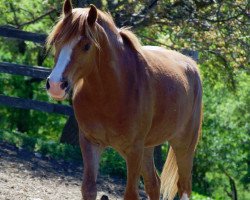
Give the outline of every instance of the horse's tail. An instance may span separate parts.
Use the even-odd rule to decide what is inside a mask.
[[[163,199],[173,200],[178,190],[177,185],[178,179],[179,177],[178,172],[178,168],[176,159],[175,154],[171,146],[170,146],[166,162],[165,162],[163,170],[161,176],[161,192],[163,196]]]

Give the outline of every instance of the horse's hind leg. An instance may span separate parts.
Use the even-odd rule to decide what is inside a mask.
[[[141,171],[143,178],[146,192],[148,195],[150,200],[159,200],[160,196],[160,179],[155,168],[154,161],[153,152],[154,154],[154,148],[152,147],[150,148],[146,148],[145,147],[143,156],[142,167]]]
[[[192,174],[191,176],[192,171],[193,159],[194,153],[189,151],[183,151],[179,149],[177,150],[176,148],[175,152],[178,169],[178,173],[179,177],[177,185],[178,187],[178,192],[181,199],[182,200],[188,200],[191,194],[192,188]]]
[[[182,200],[188,200],[190,197],[192,190],[192,173],[193,161],[195,150],[195,148],[199,138],[199,131],[197,128],[197,131],[192,130],[190,132],[186,130],[187,132],[181,134],[181,137],[175,139],[170,142],[171,147],[172,147],[175,154],[177,164],[178,168],[178,173],[179,177],[177,185],[178,187],[178,192],[181,199]]]
[[[82,187],[82,194],[83,200],[95,200],[97,195],[97,191],[96,182],[98,173],[99,163],[99,159],[103,148],[95,145],[91,143],[84,137],[83,133],[79,132],[79,141],[82,153],[84,168],[83,178]]]

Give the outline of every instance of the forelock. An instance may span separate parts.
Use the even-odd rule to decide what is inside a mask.
[[[72,13],[66,16],[62,14],[60,17],[58,22],[54,27],[52,31],[47,38],[47,47],[53,46],[57,43],[65,43],[65,44],[76,38],[84,35],[91,38],[88,39],[93,40],[90,36],[94,34],[89,34],[90,30],[89,31],[86,25],[87,23],[86,21],[88,13],[88,9],[84,8],[75,8],[77,9],[73,9]]]

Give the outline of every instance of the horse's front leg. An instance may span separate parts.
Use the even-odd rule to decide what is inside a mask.
[[[98,173],[100,156],[102,151],[103,151],[103,147],[98,146],[93,144],[87,140],[84,136],[84,135],[80,130],[79,135],[79,141],[81,149],[84,167],[83,177],[82,188],[81,187],[83,200],[95,200],[97,195],[97,189],[96,182]]]
[[[126,155],[127,173],[127,182],[126,189],[124,197],[124,200],[139,200],[138,186],[140,175],[141,168],[143,155],[144,147],[144,145],[140,143],[137,143],[132,146],[126,151]]]

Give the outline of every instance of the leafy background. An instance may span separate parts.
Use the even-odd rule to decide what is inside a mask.
[[[138,1],[130,0],[92,0],[73,1],[74,6],[87,6],[91,3],[102,9],[110,12],[118,26],[130,26],[144,44],[162,46],[180,51],[186,49],[198,51],[199,55],[199,66],[202,74],[204,95],[203,94],[204,114],[202,136],[195,159],[193,174],[194,191],[199,194],[195,195],[192,199],[201,199],[205,196],[215,199],[250,199],[250,152],[249,140],[250,126],[250,87],[249,66],[250,56],[249,2],[245,0],[217,0],[142,0]],[[67,119],[65,116],[29,110],[23,110],[0,106],[0,139],[9,141],[19,146],[23,146],[33,151],[38,151],[46,155],[50,155],[56,158],[73,159],[81,159],[79,148],[64,144],[60,144],[59,139]],[[0,0],[0,25],[38,33],[48,34],[52,27],[56,22],[61,11],[62,1],[56,0],[12,0],[6,1]],[[44,61],[44,47],[30,42],[0,37],[0,61],[31,65],[40,65],[51,68],[53,64],[53,56],[49,55]],[[29,98],[56,103],[48,97],[44,88],[45,82],[26,77],[3,74],[0,74],[0,94]],[[101,163],[101,173],[125,177],[126,172],[125,163],[113,150],[109,149],[103,155]],[[162,147],[164,158],[167,152],[167,144]]]

